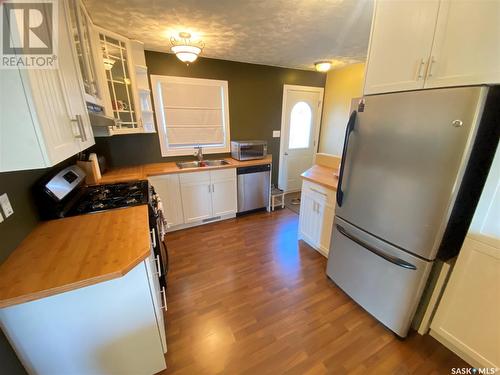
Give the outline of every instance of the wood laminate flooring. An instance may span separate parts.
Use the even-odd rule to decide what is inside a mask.
[[[166,238],[170,261],[170,272],[168,276],[167,353],[166,358],[168,369],[161,374],[348,374],[449,374],[451,367],[469,367],[466,363],[429,336],[421,336],[413,331],[406,340],[399,339],[355,303],[325,276],[326,259],[297,238],[298,215],[286,209],[268,213],[264,212],[168,234]]]

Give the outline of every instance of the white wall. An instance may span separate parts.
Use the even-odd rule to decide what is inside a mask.
[[[473,220],[469,229],[469,232],[475,234],[480,234],[500,239],[500,146],[496,152],[490,171],[479,202],[474,215]]]

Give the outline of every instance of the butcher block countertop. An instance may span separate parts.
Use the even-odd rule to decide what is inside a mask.
[[[300,175],[304,179],[313,182],[335,191],[337,190],[338,178],[335,174],[338,170],[335,168],[331,168],[316,164]]]
[[[240,161],[230,158],[224,158],[229,164],[220,166],[189,168],[182,169],[178,168],[175,162],[167,162],[147,164],[129,167],[117,168],[111,170],[103,174],[101,179],[99,180],[99,184],[105,184],[146,179],[152,176],[176,173],[185,173],[218,169],[222,169],[242,167],[248,166],[268,164],[272,163],[272,155],[267,155],[266,158],[246,161]]]
[[[132,207],[91,214],[76,216],[43,222],[30,233],[0,267],[0,308],[27,302],[76,289],[123,276],[131,269],[150,255],[150,241],[147,204]]]

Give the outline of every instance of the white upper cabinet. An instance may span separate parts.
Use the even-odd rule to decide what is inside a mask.
[[[500,83],[500,1],[486,1],[454,0],[454,1],[441,1],[431,57],[432,64],[429,69],[425,84],[425,88],[449,86],[468,85],[486,83]]]
[[[365,82],[365,94],[372,94],[376,93],[418,89],[423,88],[427,63],[431,50],[435,24],[438,15],[439,1],[435,0],[428,1],[415,0],[411,1],[377,1],[374,11]]]
[[[76,53],[81,75],[81,79],[84,87],[85,101],[102,106],[104,105],[103,99],[107,92],[105,85],[106,83],[99,74],[100,65],[97,65],[102,63],[100,56],[100,47],[98,38],[94,30],[94,26],[88,13],[84,6],[80,0],[68,0],[70,28],[73,38],[73,43]]]
[[[94,139],[86,107],[77,59],[74,53],[69,26],[69,20],[65,2],[59,1],[58,18],[58,69],[42,69],[0,70],[1,93],[0,140],[0,172],[50,167],[70,157],[94,144]]]
[[[500,83],[500,1],[479,0],[475,1],[465,0],[394,1],[378,0],[375,6],[366,71],[364,94],[371,94],[429,88],[494,83]]]

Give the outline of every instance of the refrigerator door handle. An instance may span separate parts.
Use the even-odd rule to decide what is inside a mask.
[[[387,254],[376,248],[357,238],[353,235],[349,233],[340,225],[336,223],[336,227],[341,234],[363,247],[378,256],[396,265],[407,269],[416,270],[417,268],[416,266],[401,259],[397,257]]]
[[[341,160],[336,196],[337,203],[340,208],[342,205],[343,199],[342,182],[345,165],[346,153],[347,153],[349,138],[352,131],[353,131],[357,113],[356,111],[353,111],[350,116],[346,129],[343,150]]]

